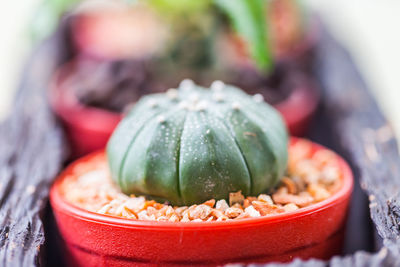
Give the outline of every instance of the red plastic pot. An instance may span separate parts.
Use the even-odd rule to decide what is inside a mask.
[[[320,96],[319,90],[312,80],[308,79],[304,79],[302,83],[297,86],[287,98],[274,106],[282,115],[286,123],[288,128],[291,135],[300,137],[304,136],[307,132],[318,107]]]
[[[112,132],[122,118],[121,114],[104,109],[83,105],[78,99],[73,90],[70,89],[65,82],[66,79],[74,69],[74,62],[65,65],[56,73],[50,85],[49,98],[51,106],[54,111],[62,121],[66,131],[70,144],[73,158],[84,155],[97,150],[104,148]]]
[[[204,265],[217,265],[232,262],[252,262],[289,261],[296,257],[304,259],[313,258],[327,259],[341,251],[344,224],[353,185],[352,172],[344,160],[337,156],[337,162],[343,182],[341,188],[329,198],[316,204],[285,214],[223,222],[197,222],[181,223],[146,221],[139,221],[98,214],[80,209],[65,201],[62,191],[62,181],[66,178],[76,177],[79,172],[95,169],[95,164],[106,160],[104,152],[97,152],[81,159],[69,166],[58,178],[50,191],[50,200],[60,232],[65,242],[66,255],[70,266],[151,266],[155,265],[174,266],[193,264]],[[314,143],[312,154],[317,151],[327,149]],[[299,140],[294,138],[292,144]]]
[[[71,145],[72,153],[72,157],[76,158],[97,150],[104,148],[108,140],[116,126],[122,118],[122,114],[104,109],[83,105],[65,81],[75,70],[74,62],[64,64],[54,76],[50,86],[49,97],[52,108],[64,124],[67,135]],[[308,80],[301,85],[295,88],[289,97],[275,106],[280,111],[284,118],[291,134],[295,136],[304,136],[308,129],[310,123],[319,103],[319,93],[313,83]]]

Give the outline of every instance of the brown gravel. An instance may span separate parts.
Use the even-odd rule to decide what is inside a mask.
[[[162,204],[152,200],[147,200],[142,196],[128,196],[120,192],[116,186],[111,181],[106,163],[101,164],[85,169],[85,165],[77,165],[74,170],[75,173],[84,173],[76,179],[67,177],[63,182],[63,189],[66,200],[79,207],[91,211],[130,219],[177,222],[214,221],[221,221],[254,217],[266,216],[293,211],[327,199],[341,187],[341,174],[336,165],[336,157],[332,152],[324,150],[313,153],[311,142],[302,140],[290,147],[288,170],[287,174],[271,194],[261,194],[256,197],[245,197],[239,192],[230,193],[229,201],[212,199],[198,205],[176,207],[166,204]]]

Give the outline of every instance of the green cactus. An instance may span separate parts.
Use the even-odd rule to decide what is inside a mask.
[[[120,124],[112,135],[107,147],[107,152],[112,178],[124,193],[145,195],[161,201],[166,200],[176,205],[186,205],[197,204],[209,199],[227,199],[230,192],[242,191],[243,195],[257,195],[270,189],[280,180],[286,168],[288,136],[283,120],[277,111],[264,102],[261,95],[249,96],[239,89],[219,81],[214,82],[209,89],[197,86],[190,80],[184,80],[177,89],[170,89],[167,93],[150,95],[143,97]]]

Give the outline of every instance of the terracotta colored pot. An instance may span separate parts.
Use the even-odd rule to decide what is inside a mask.
[[[65,81],[74,71],[74,61],[63,65],[56,73],[50,85],[49,96],[51,106],[55,113],[59,116],[63,123],[72,148],[72,157],[75,158],[100,149],[104,148],[108,140],[116,126],[122,118],[122,114],[104,109],[84,105],[79,101],[77,97]],[[310,123],[319,103],[319,93],[312,82],[308,81],[301,86],[295,88],[289,97],[275,106],[280,111],[284,118],[291,134],[295,136],[304,136],[308,129]]]
[[[77,176],[77,172],[86,172],[94,169],[97,162],[106,160],[104,152],[97,152],[81,159],[72,164],[59,176],[50,193],[50,200],[60,232],[65,242],[66,253],[70,266],[145,266],[162,265],[175,266],[192,264],[207,265],[215,265],[233,262],[252,262],[289,261],[296,257],[307,259],[312,257],[326,259],[340,252],[342,243],[344,224],[353,184],[352,172],[344,160],[337,156],[337,162],[343,182],[342,187],[331,197],[319,203],[291,212],[278,215],[221,222],[199,222],[179,223],[132,220],[94,213],[75,207],[64,200],[61,187],[63,179]],[[312,154],[325,148],[314,143]],[[294,138],[292,144],[299,140]]]

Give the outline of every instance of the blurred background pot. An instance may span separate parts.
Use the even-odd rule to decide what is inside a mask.
[[[319,104],[320,96],[318,88],[314,81],[307,79],[304,76],[304,79],[292,92],[285,100],[275,105],[275,108],[282,114],[291,135],[301,137],[307,134],[310,125],[317,110]]]
[[[178,265],[196,264],[212,266],[232,262],[252,262],[289,261],[296,257],[305,259],[312,258],[327,259],[336,254],[340,253],[347,210],[353,186],[353,178],[351,170],[345,161],[336,154],[336,163],[341,175],[342,187],[328,199],[295,211],[277,215],[221,222],[201,222],[179,223],[132,220],[94,213],[73,206],[64,199],[62,185],[63,179],[76,179],[81,175],[95,169],[97,165],[106,162],[105,152],[97,152],[75,162],[66,169],[57,179],[51,190],[50,199],[59,229],[65,243],[66,258],[71,266],[128,266],[135,264],[146,266],[161,264],[166,265]],[[309,157],[318,151],[327,149],[314,143]],[[302,139],[291,138],[291,146]]]
[[[71,143],[74,156],[82,155],[103,147],[123,112],[145,94],[161,92],[176,86],[181,79],[190,78],[200,85],[209,86],[213,80],[218,79],[237,86],[250,94],[261,94],[267,102],[276,107],[282,114],[292,135],[301,136],[305,135],[319,100],[318,89],[303,68],[312,57],[316,40],[314,32],[307,27],[304,14],[296,1],[290,0],[272,1],[265,13],[271,38],[271,46],[275,62],[270,71],[260,71],[251,57],[245,42],[238,34],[233,32],[232,27],[216,8],[214,1],[200,3],[183,0],[179,2],[183,6],[171,5],[171,0],[151,0],[149,5],[139,2],[133,5],[115,1],[83,1],[74,11],[68,20],[72,42],[75,47],[75,56],[72,63],[68,63],[61,67],[55,76],[52,86],[50,96],[53,108],[64,123]]]
[[[66,65],[56,73],[50,86],[49,95],[49,100],[53,110],[61,120],[65,128],[70,145],[72,158],[84,155],[93,151],[104,148],[113,130],[119,122],[122,116],[120,113],[114,112],[104,109],[83,105],[76,96],[74,90],[70,90],[64,82],[73,67],[73,63]]]
[[[110,82],[109,92],[106,90],[93,92],[98,99],[90,99],[97,105],[89,105],[84,103],[79,95],[79,89],[89,83],[85,80],[95,78],[96,73],[89,70],[85,78],[77,80],[73,77],[79,69],[81,62],[73,61],[63,65],[56,73],[50,86],[49,95],[51,107],[64,124],[72,148],[72,157],[78,157],[105,147],[108,140],[123,115],[123,110],[129,109],[142,95],[160,92],[168,88],[159,83],[146,82],[144,87],[142,80],[151,80],[151,75],[144,73],[139,78],[130,77],[128,73],[121,78],[121,82],[114,82],[112,77],[108,78],[113,73],[107,73],[105,77],[100,77],[100,83],[94,80],[94,84],[99,83],[99,86],[91,86],[96,90],[104,86],[106,82]],[[313,82],[305,76],[300,74],[292,84],[293,88],[285,98],[273,104],[282,114],[292,135],[299,136],[305,135],[319,102],[319,93]],[[128,79],[130,84],[126,84],[127,88],[119,88],[126,91],[117,95],[112,87],[118,86],[122,87]],[[259,90],[244,90],[248,93],[263,93]],[[97,104],[107,101],[107,108]],[[128,99],[125,106],[120,106]],[[102,92],[107,95],[100,96]],[[242,84],[238,85],[243,88]]]

